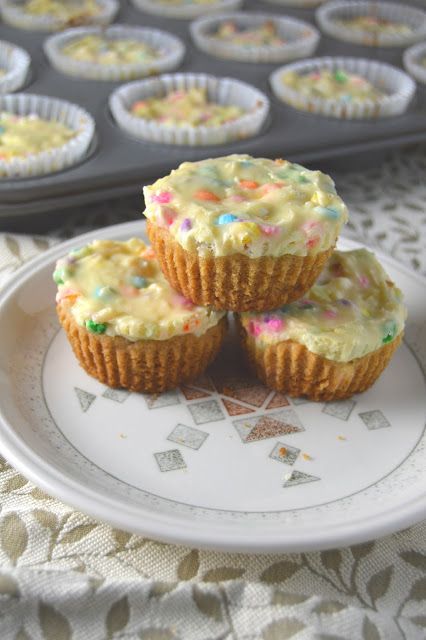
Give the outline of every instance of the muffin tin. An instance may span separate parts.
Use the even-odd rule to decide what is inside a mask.
[[[262,63],[256,64],[226,60],[207,55],[195,46],[189,35],[189,21],[163,18],[142,13],[127,0],[123,0],[115,23],[136,25],[166,30],[180,37],[186,43],[186,54],[178,72],[208,73],[220,77],[230,77],[244,81],[256,87],[270,98],[270,113],[260,133],[252,137],[221,145],[192,147],[168,145],[142,141],[130,136],[116,125],[109,110],[108,98],[121,83],[78,79],[62,74],[51,67],[43,53],[43,43],[47,34],[25,31],[0,24],[0,38],[25,48],[31,54],[31,69],[26,83],[21,91],[56,97],[78,104],[89,112],[96,120],[96,134],[85,158],[79,164],[57,173],[30,179],[1,179],[0,216],[5,217],[35,213],[130,194],[141,193],[142,186],[166,174],[182,162],[235,153],[280,157],[313,166],[324,160],[378,150],[426,139],[426,87],[418,83],[415,95],[404,115],[372,120],[349,121],[311,115],[286,105],[273,95],[269,83],[269,76],[279,65]],[[351,56],[375,59],[402,68],[403,50],[361,46],[332,39],[322,35],[315,55]],[[245,0],[242,9],[291,16],[316,24],[314,9],[298,9],[250,0]]]

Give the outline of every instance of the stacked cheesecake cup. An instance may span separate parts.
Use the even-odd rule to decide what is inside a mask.
[[[280,159],[253,158],[246,155],[231,156],[183,164],[168,176],[145,188],[147,232],[162,271],[172,287],[196,304],[234,312],[243,352],[253,372],[271,388],[293,396],[306,396],[312,400],[329,400],[346,398],[371,386],[385,367],[402,338],[404,314],[399,292],[390,281],[372,254],[363,250],[348,257],[341,252],[333,252],[342,225],[347,221],[347,209],[336,192],[333,181],[326,175]],[[378,308],[380,315],[373,321],[379,333],[375,344],[368,332],[364,344],[362,335],[350,335],[357,327],[349,328],[349,342],[363,343],[361,349],[343,346],[327,348],[333,333],[338,333],[343,319],[352,324],[359,313],[374,315]],[[359,312],[362,300],[373,297],[376,301],[375,307]],[[352,286],[361,289],[353,303],[341,293],[351,290]]]
[[[253,372],[270,388],[294,397],[303,396],[318,401],[345,399],[368,388],[376,381],[400,343],[406,314],[400,290],[392,283],[372,253],[363,249],[347,252],[335,251],[335,244],[348,213],[329,176],[281,159],[266,159],[237,154],[185,164],[144,189],[148,236],[152,247],[135,238],[126,242],[97,241],[59,261],[54,277],[58,285],[58,313],[79,362],[87,372],[107,385],[145,392],[160,392],[196,379],[215,358],[226,336],[228,311],[233,311],[242,354]]]

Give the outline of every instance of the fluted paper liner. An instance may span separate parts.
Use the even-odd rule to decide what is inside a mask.
[[[325,402],[350,398],[353,394],[364,392],[374,384],[389,363],[395,351],[402,341],[403,332],[376,350],[347,362],[337,362],[311,352],[307,347],[292,340],[286,340],[274,345],[260,346],[254,337],[247,334],[237,315],[236,319],[242,349],[254,374],[270,388],[281,393],[294,397],[306,396],[309,400]]]
[[[398,47],[406,47],[426,38],[426,12],[403,3],[385,2],[374,2],[367,0],[336,0],[318,8],[316,12],[316,19],[320,28],[325,34],[334,38],[367,46]],[[352,30],[336,23],[335,19],[349,19],[364,15],[376,17],[398,24],[406,24],[412,30],[408,33],[376,33],[365,30]]]
[[[291,255],[284,255],[278,258],[267,256],[252,258],[239,254],[221,257],[201,258],[197,252],[188,252],[175,240],[169,231],[153,224],[147,219],[146,231],[163,274],[172,286],[195,304],[234,311],[267,311],[302,297],[313,285],[332,251],[333,247],[314,255],[303,257]]]
[[[191,36],[199,49],[211,55],[223,58],[255,63],[276,63],[312,55],[316,48],[320,37],[318,31],[309,23],[289,17],[265,13],[247,13],[241,12],[201,18],[191,23],[190,28]],[[217,31],[220,26],[228,21],[235,22],[238,27],[245,29],[259,28],[267,22],[273,22],[277,33],[283,40],[283,44],[246,47],[241,44],[235,44],[231,42],[224,42],[208,36]]]
[[[179,66],[185,54],[185,46],[179,38],[167,32],[155,29],[135,27],[128,25],[114,25],[104,29],[97,27],[87,27],[70,29],[62,33],[51,36],[45,41],[43,46],[46,55],[53,67],[62,73],[94,80],[115,81],[125,81],[169,71]],[[91,35],[101,36],[111,40],[126,39],[136,40],[151,47],[156,50],[162,50],[162,55],[145,62],[113,64],[106,64],[77,60],[62,53],[62,49],[71,43]]]
[[[424,42],[413,46],[406,50],[403,55],[403,63],[408,73],[421,83],[426,84],[426,42]],[[424,64],[421,64],[422,60]]]
[[[114,91],[109,100],[110,109],[118,126],[128,133],[142,139],[164,144],[196,146],[201,145],[216,145],[252,136],[259,132],[269,112],[269,101],[265,94],[247,83],[231,78],[221,78],[205,74],[177,74],[166,74],[153,78],[127,84]],[[213,126],[187,126],[183,127],[167,126],[132,115],[129,111],[134,103],[154,97],[158,98],[174,91],[187,91],[194,87],[206,89],[207,96],[210,101],[225,105],[236,105],[245,110],[245,114],[231,122]]]
[[[297,8],[312,8],[317,6],[324,2],[328,0],[263,0],[263,2],[267,2],[268,4],[272,4],[277,5],[284,8],[288,7]]]
[[[404,72],[388,64],[374,60],[359,58],[335,57],[320,57],[288,64],[277,69],[270,75],[270,84],[275,95],[284,102],[298,109],[315,114],[336,118],[359,119],[396,116],[404,112],[407,108],[414,94],[416,86],[413,80]],[[382,97],[374,100],[360,101],[355,98],[349,102],[341,102],[337,99],[306,96],[295,89],[287,86],[282,79],[283,74],[288,71],[293,71],[298,74],[307,74],[318,72],[326,68],[332,72],[341,71],[361,76],[386,94]]]
[[[76,323],[69,308],[59,305],[57,309],[60,321],[66,333],[74,353],[80,364],[87,373],[102,383],[115,388],[124,388],[145,393],[158,393],[172,389],[183,383],[188,383],[200,376],[208,365],[213,361],[225,337],[227,326],[226,316],[220,319],[217,325],[209,328],[205,333],[198,337],[191,334],[175,336],[166,340],[140,340],[133,342],[121,336],[98,335],[87,330]]]
[[[219,0],[209,4],[185,3],[174,5],[168,5],[158,0],[131,0],[132,4],[143,12],[168,18],[192,19],[206,14],[236,10],[242,5],[243,0]]]
[[[98,5],[101,7],[101,11],[93,16],[83,17],[79,20],[63,21],[53,16],[30,14],[23,10],[24,0],[1,0],[0,9],[2,18],[5,23],[14,27],[32,31],[45,32],[51,32],[63,29],[73,25],[78,26],[85,24],[105,26],[113,21],[119,9],[119,4],[118,0],[97,0]],[[82,0],[81,5],[84,12],[84,0]]]
[[[46,174],[66,168],[80,161],[86,153],[92,140],[95,129],[94,121],[87,111],[79,106],[66,101],[45,96],[30,94],[16,93],[0,97],[0,111],[10,112],[20,116],[26,116],[36,114],[45,120],[50,120],[61,123],[77,132],[76,136],[60,147],[27,156],[17,156],[10,159],[0,158],[0,178],[29,177]]]
[[[0,69],[5,70],[5,75],[0,77],[0,94],[6,94],[17,90],[25,83],[30,65],[30,56],[25,50],[11,43],[4,41],[0,41]]]

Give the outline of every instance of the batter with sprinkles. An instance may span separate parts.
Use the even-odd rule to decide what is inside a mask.
[[[183,164],[169,175],[144,189],[148,234],[157,254],[163,272],[174,287],[199,304],[208,304],[233,310],[267,310],[299,297],[312,285],[331,252],[342,226],[347,220],[347,208],[336,193],[333,181],[323,173],[306,169],[300,165],[279,159],[274,160],[234,154],[224,157]],[[187,269],[175,267],[183,260],[187,261]]]
[[[342,70],[338,70],[332,71],[325,68],[306,74],[299,74],[293,71],[288,71],[282,74],[282,80],[284,84],[298,92],[304,96],[314,98],[320,98],[328,100],[336,100],[340,102],[350,102],[354,100],[359,102],[376,101],[383,98],[386,94],[375,86],[365,78],[359,74],[355,74]]]
[[[77,135],[76,131],[58,122],[51,120],[48,121],[43,119],[36,114],[30,114],[26,116],[20,116],[13,113],[2,111],[0,114],[0,158],[8,161],[15,157],[26,157],[30,155],[36,155],[43,152],[50,152],[55,149],[60,148]]]

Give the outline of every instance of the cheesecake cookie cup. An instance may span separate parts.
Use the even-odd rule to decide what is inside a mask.
[[[1,0],[0,5],[1,17],[5,23],[17,28],[39,32],[52,32],[71,27],[86,25],[94,25],[105,26],[112,22],[119,9],[119,2],[114,0]]]
[[[140,392],[155,393],[174,388],[180,384],[197,378],[215,357],[225,337],[227,326],[226,313],[195,305],[171,288],[159,269],[153,250],[139,239],[133,238],[125,242],[97,241],[72,251],[58,262],[53,277],[58,286],[57,301],[58,315],[76,357],[86,373],[111,387],[121,387]]]
[[[255,13],[239,12],[199,18],[191,23],[190,32],[193,40],[199,49],[215,57],[253,63],[277,63],[304,57],[311,56],[317,47],[320,38],[319,33],[313,26],[306,22],[285,16],[263,13]]]
[[[302,299],[265,314],[246,313],[237,317],[241,346],[252,370],[270,388],[293,397],[304,396],[313,401],[329,401],[350,398],[353,394],[363,392],[373,385],[386,367],[402,340],[406,311],[402,303],[402,293],[389,278],[372,253],[364,249],[345,252],[335,250],[316,283]]]
[[[51,36],[45,40],[43,47],[46,55],[53,67],[63,73],[92,80],[111,81],[127,81],[172,70],[179,66],[185,54],[185,48],[181,40],[175,36],[164,31],[127,25],[114,25],[106,28],[94,27],[73,28]]]
[[[95,124],[93,119],[86,110],[77,105],[51,97],[31,94],[16,93],[0,96],[0,178],[27,178],[47,174],[70,167],[84,158],[94,136]]]
[[[359,58],[335,57],[319,57],[288,64],[275,70],[270,77],[271,88],[276,96],[283,102],[297,109],[317,115],[346,119],[367,119],[400,115],[407,110],[416,90],[415,82],[405,72],[391,65],[374,60]]]
[[[413,7],[403,3],[363,0],[334,0],[318,8],[316,12],[316,20],[323,33],[336,39],[372,47],[406,47],[426,38],[426,12],[419,8]]]
[[[254,136],[261,131],[269,112],[269,100],[266,95],[250,84],[231,78],[217,77],[206,74],[184,73],[174,73],[130,83],[116,89],[109,98],[109,105],[116,124],[127,133],[137,138],[163,144],[196,146],[203,145],[217,145]]]
[[[234,154],[229,156],[183,164],[169,175],[144,188],[148,235],[156,253],[161,269],[173,287],[195,303],[236,311],[257,311],[268,310],[300,297],[312,286],[332,251],[343,223],[347,222],[347,208],[336,193],[333,181],[326,175],[280,159],[274,160]]]

